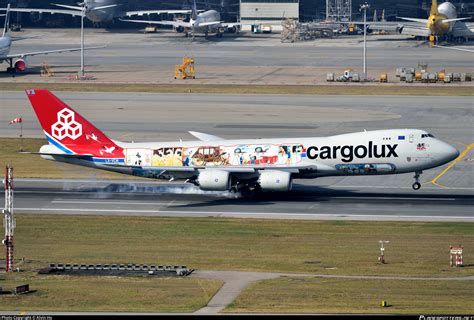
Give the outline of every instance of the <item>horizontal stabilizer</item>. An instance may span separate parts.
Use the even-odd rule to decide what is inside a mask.
[[[465,18],[460,18],[444,19],[442,21],[443,23],[450,22],[460,21],[465,20],[471,19],[471,17],[463,17]]]
[[[413,18],[403,17],[398,17],[396,18],[408,21],[421,23],[425,24],[429,21],[426,19]]]
[[[110,5],[100,6],[92,8],[92,10],[100,10],[110,8],[119,6],[119,4],[114,4]]]
[[[91,157],[94,155],[90,154],[70,154],[56,153],[52,153],[34,152],[18,152],[21,154],[31,154],[38,155],[53,156],[57,156],[69,158],[78,158]]]
[[[59,7],[67,8],[68,9],[82,11],[83,9],[83,7],[77,6],[73,6],[61,4],[52,4]]]

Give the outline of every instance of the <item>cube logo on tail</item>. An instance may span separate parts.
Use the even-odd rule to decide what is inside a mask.
[[[57,113],[57,121],[51,127],[51,132],[53,137],[59,140],[62,140],[67,137],[72,138],[70,139],[75,140],[82,135],[82,126],[79,122],[75,121],[75,113],[71,110],[65,108]]]

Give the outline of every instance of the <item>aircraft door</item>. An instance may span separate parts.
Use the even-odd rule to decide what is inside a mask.
[[[410,134],[409,137],[409,143],[413,143],[414,141],[414,134]]]

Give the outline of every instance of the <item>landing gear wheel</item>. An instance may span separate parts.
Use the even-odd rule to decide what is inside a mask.
[[[415,173],[414,180],[415,178],[415,183],[413,183],[412,188],[415,190],[419,190],[421,187],[421,185],[419,181],[419,178],[422,173],[422,171],[416,171]]]

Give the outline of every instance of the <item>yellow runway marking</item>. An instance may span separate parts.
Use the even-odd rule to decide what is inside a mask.
[[[444,188],[448,188],[436,182],[439,179],[449,170],[457,163],[474,147],[474,143],[472,143],[466,147],[455,160],[431,181],[431,183],[435,185]]]

